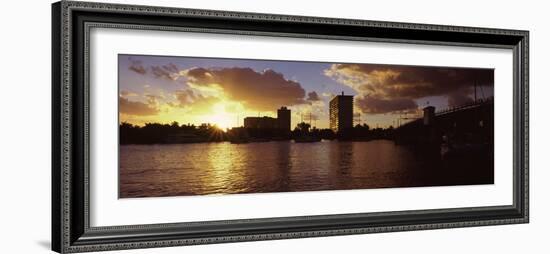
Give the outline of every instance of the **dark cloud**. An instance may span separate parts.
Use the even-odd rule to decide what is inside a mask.
[[[146,69],[142,64],[142,62],[138,60],[134,60],[130,58],[130,63],[129,70],[130,70],[142,75],[146,74]]]
[[[393,112],[399,112],[403,113],[415,110],[418,106],[414,100],[405,98],[399,98],[385,99],[373,97],[368,95],[366,96],[361,96],[355,99],[355,103],[358,108],[360,108],[363,113],[380,114],[388,113]]]
[[[172,63],[168,63],[170,64],[164,65],[161,67],[166,70],[174,73],[179,72],[179,68],[176,64]]]
[[[493,70],[489,69],[458,68],[444,67],[400,66],[371,64],[333,64],[330,69],[325,70],[325,74],[339,82],[355,89],[359,94],[356,99],[358,106],[363,112],[380,113],[404,111],[418,108],[413,100],[431,96],[447,96],[450,105],[456,105],[460,103],[467,102],[473,86],[493,86],[494,80]]]
[[[148,115],[155,115],[159,113],[159,109],[150,104],[152,99],[148,99],[149,103],[145,103],[136,101],[130,101],[127,99],[123,97],[119,96],[119,112],[124,114],[131,115],[147,116]]]
[[[180,77],[179,72],[179,70],[178,66],[172,63],[170,63],[166,65],[156,66],[152,66],[151,69],[154,76],[158,78],[162,78],[175,81],[176,80]]]
[[[320,98],[316,92],[314,91],[310,92],[307,95],[307,100],[310,101],[319,101],[320,99]]]
[[[184,71],[189,83],[193,86],[198,87],[221,89],[229,99],[241,102],[246,107],[253,110],[261,110],[270,111],[283,106],[291,106],[305,103],[305,91],[298,82],[285,79],[282,74],[269,69],[265,70],[261,72],[257,72],[250,68],[230,68],[216,69],[195,68]]]
[[[448,104],[451,108],[452,107],[463,105],[474,102],[473,98],[468,95],[471,94],[472,89],[462,89],[456,91],[452,93],[447,96],[448,100]]]
[[[179,73],[180,69],[175,63],[171,63],[164,65],[150,66],[151,74],[157,78],[162,78],[175,81],[180,77]],[[139,74],[144,75],[147,73],[147,68],[143,65],[142,61],[129,58],[130,62],[129,69]]]

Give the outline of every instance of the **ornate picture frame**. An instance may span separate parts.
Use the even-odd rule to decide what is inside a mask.
[[[65,1],[52,4],[52,249],[57,252],[66,253],[203,244],[356,234],[524,223],[529,222],[529,118],[529,31],[482,28],[310,17],[142,6]],[[91,28],[107,28],[141,30],[230,34],[393,43],[507,49],[513,53],[513,204],[509,205],[337,214],[209,221],[110,226],[96,227],[90,225],[91,195],[90,191],[89,96],[89,60],[90,48],[89,33]]]

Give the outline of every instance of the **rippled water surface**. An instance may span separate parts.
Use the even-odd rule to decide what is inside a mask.
[[[448,185],[473,184],[489,184],[493,182],[492,157],[482,161],[464,160],[460,163],[443,161],[435,154],[420,151],[402,146],[396,146],[392,141],[378,140],[367,142],[349,142],[327,141],[312,143],[274,142],[239,144],[232,144],[227,142],[165,145],[124,145],[120,147],[120,198],[188,195],[273,192],[329,190]]]

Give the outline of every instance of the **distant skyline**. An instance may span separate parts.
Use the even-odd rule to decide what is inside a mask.
[[[487,69],[391,65],[379,64],[333,63],[188,57],[131,55],[120,54],[118,58],[119,78],[119,109],[120,121],[140,125],[150,122],[169,123],[176,121],[181,124],[194,124],[211,123],[225,129],[243,125],[243,119],[248,116],[275,116],[278,108],[285,106],[292,110],[291,127],[303,120],[311,123],[318,128],[329,128],[328,103],[336,94],[354,95],[354,111],[357,121],[375,127],[395,126],[400,117],[418,117],[423,107],[429,104],[438,110],[472,102],[476,90],[478,99],[493,97],[494,70]]]

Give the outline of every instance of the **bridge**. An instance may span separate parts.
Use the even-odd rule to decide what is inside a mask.
[[[475,102],[459,106],[438,111],[432,106],[424,107],[423,117],[417,119],[404,124],[395,129],[394,140],[396,144],[403,145],[411,145],[423,147],[439,147],[442,143],[453,144],[489,144],[492,146],[493,142],[494,120],[494,101],[492,97],[487,99],[477,100]]]

